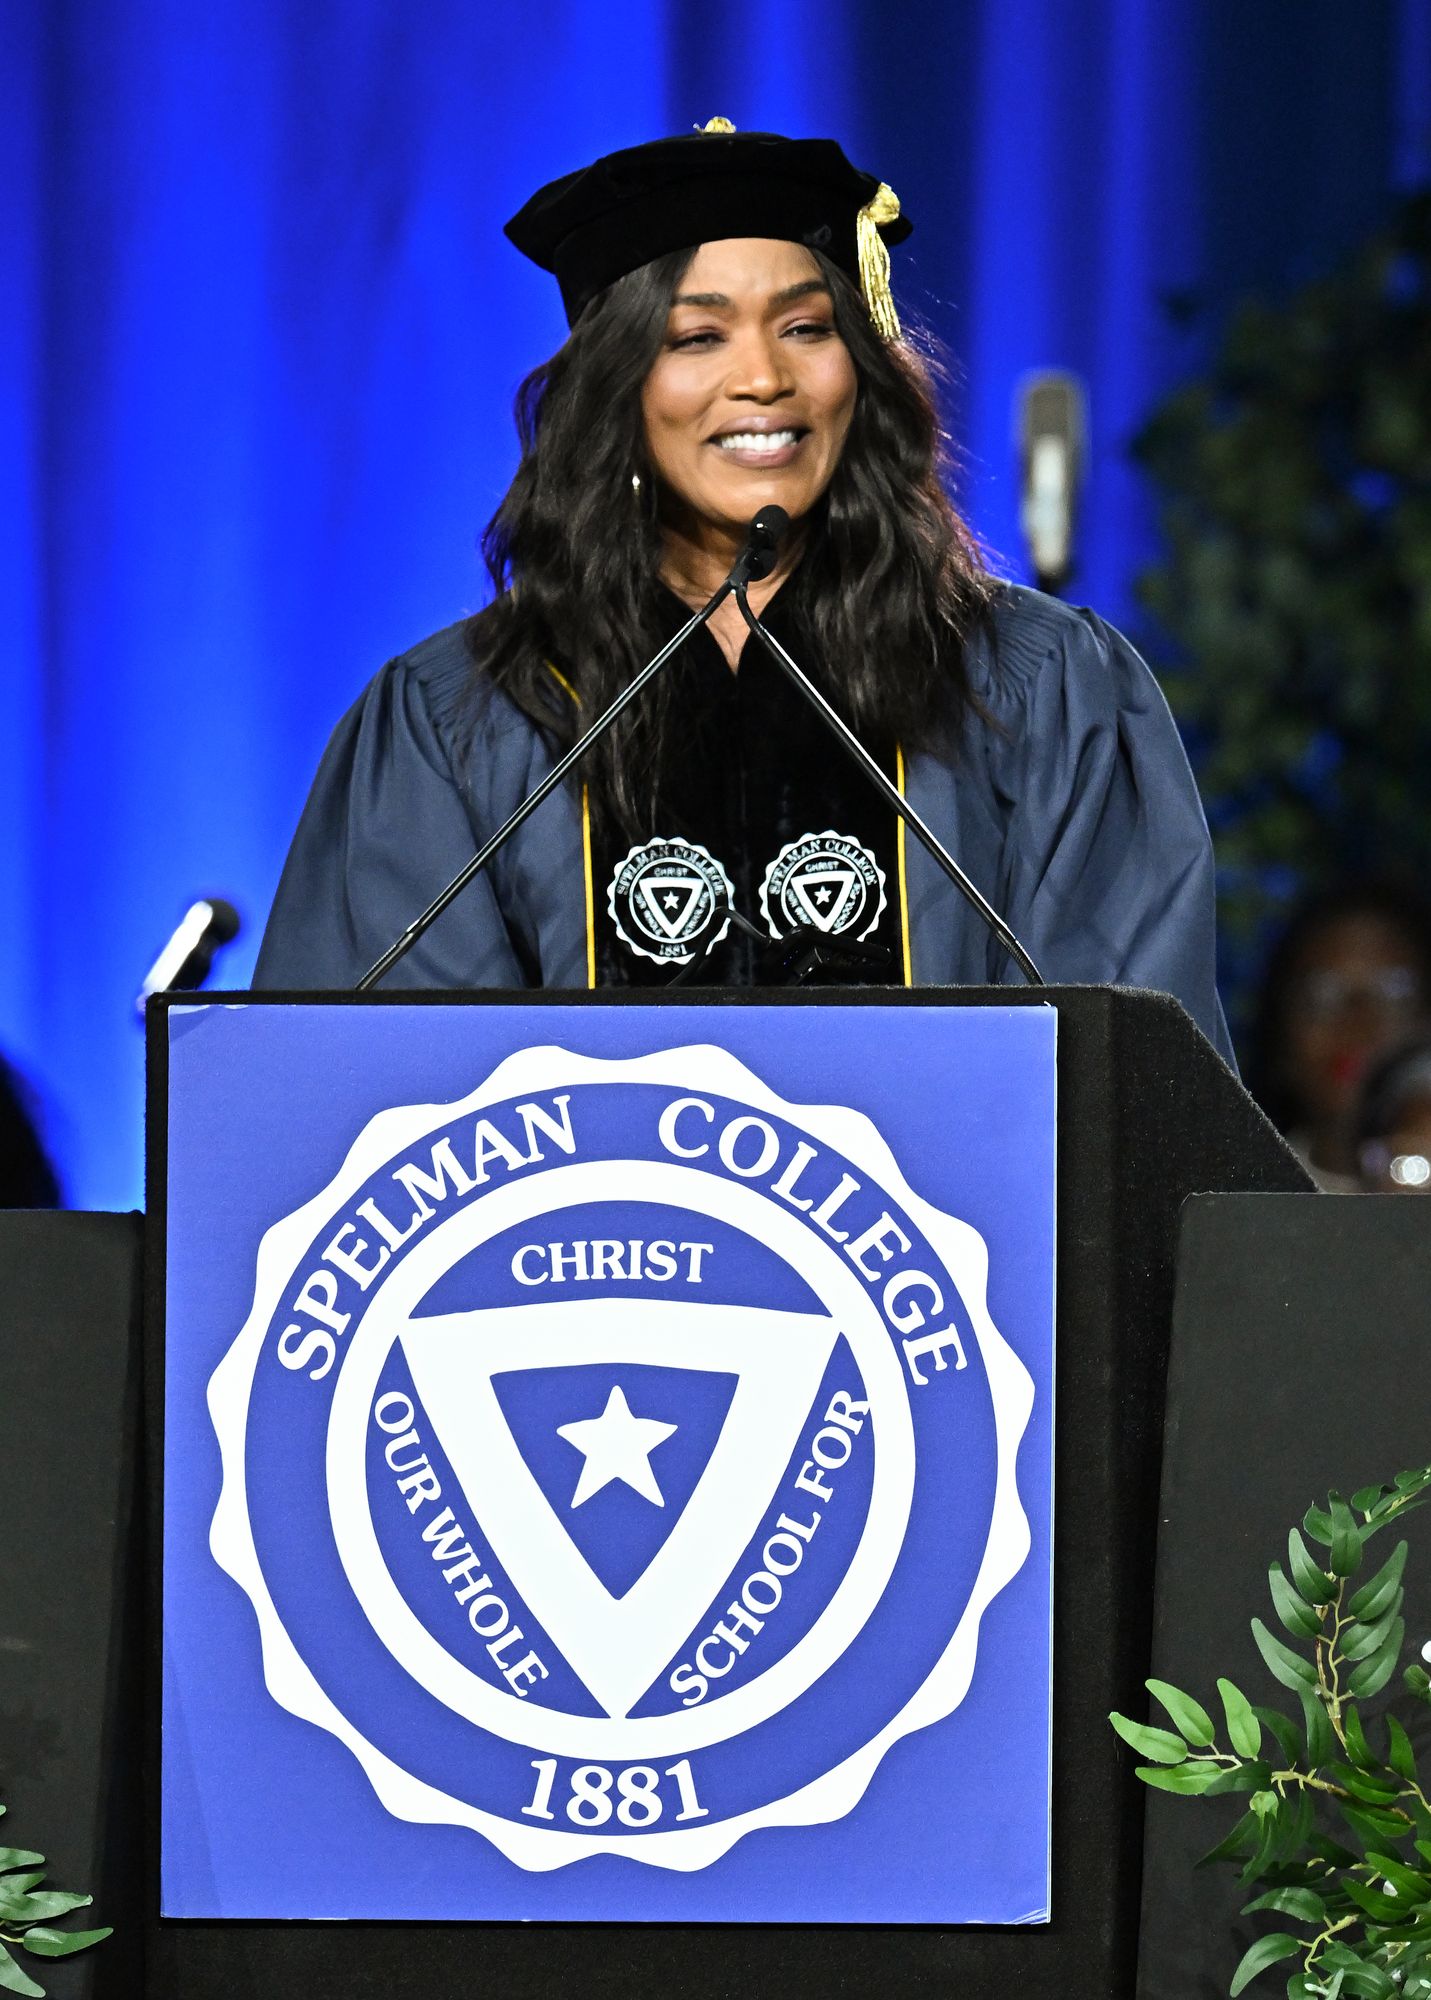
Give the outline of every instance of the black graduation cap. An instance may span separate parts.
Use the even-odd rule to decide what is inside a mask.
[[[912,231],[891,188],[853,167],[836,141],[792,138],[766,133],[737,133],[728,120],[715,118],[697,132],[614,152],[539,189],[504,229],[518,250],[557,277],[570,325],[595,295],[618,278],[666,253],[733,237],[774,237],[818,248],[859,283],[875,324],[887,339],[901,332],[889,289],[888,245],[903,241]]]

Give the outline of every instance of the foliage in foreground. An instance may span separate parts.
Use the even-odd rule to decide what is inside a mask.
[[[1254,1705],[1227,1679],[1218,1680],[1224,1749],[1210,1713],[1188,1695],[1157,1679],[1146,1684],[1173,1724],[1171,1731],[1112,1714],[1112,1726],[1146,1760],[1136,1774],[1148,1785],[1176,1794],[1247,1794],[1247,1810],[1204,1860],[1239,1863],[1239,1882],[1256,1891],[1243,1913],[1270,1912],[1296,1925],[1257,1938],[1236,1969],[1229,1992],[1235,1997],[1268,1968],[1296,1960],[1285,1989],[1290,2000],[1431,2000],[1431,1811],[1408,1732],[1393,1714],[1368,1721],[1361,1706],[1384,1692],[1397,1670],[1405,1638],[1402,1577],[1408,1545],[1401,1540],[1368,1579],[1357,1582],[1371,1538],[1431,1497],[1430,1465],[1345,1498],[1334,1492],[1289,1534],[1287,1565],[1273,1561],[1268,1572],[1274,1611],[1285,1638],[1255,1618],[1251,1630],[1268,1671],[1295,1700],[1295,1713]],[[1431,1676],[1415,1663],[1401,1677],[1409,1693],[1431,1706]]]
[[[43,2000],[44,1988],[32,1979],[14,1956],[17,1948],[40,1958],[63,1958],[111,1936],[111,1927],[82,1931],[61,1931],[52,1927],[52,1920],[92,1903],[91,1896],[42,1888],[46,1861],[42,1854],[0,1846],[0,1989]]]

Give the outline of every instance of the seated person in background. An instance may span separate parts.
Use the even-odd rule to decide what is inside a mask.
[[[1358,1127],[1358,1161],[1362,1187],[1368,1191],[1397,1192],[1431,1191],[1431,1037],[1423,1037],[1382,1062],[1370,1073],[1361,1100]]]
[[[0,1208],[51,1208],[59,1206],[60,1197],[57,1177],[47,1157],[20,1081],[8,1064],[0,1056]]]
[[[1296,910],[1270,955],[1259,994],[1248,1085],[1326,1191],[1349,1192],[1361,1188],[1357,1164],[1357,1112],[1363,1083],[1374,1064],[1431,1026],[1431,914],[1417,896],[1394,885],[1362,882],[1316,893]]]

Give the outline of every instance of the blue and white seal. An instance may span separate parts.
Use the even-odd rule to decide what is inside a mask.
[[[852,934],[858,942],[872,933],[886,907],[885,878],[873,853],[857,840],[828,829],[818,834],[807,834],[783,847],[766,869],[759,900],[771,935],[778,938],[805,927],[830,935]]]
[[[713,948],[723,940],[729,928],[729,916],[707,937],[722,910],[730,911],[734,887],[720,861],[698,842],[659,837],[632,848],[613,873],[607,892],[607,907],[618,936],[632,952],[658,963],[688,965],[701,943]]]
[[[253,1602],[271,1696],[348,1746],[391,1815],[473,1828],[527,1871],[606,1852],[684,1872],[706,1868],[754,1828],[821,1824],[851,1813],[892,1744],[952,1714],[971,1684],[983,1610],[1021,1568],[1030,1544],[1014,1464],[1032,1404],[1031,1377],[989,1317],[984,1239],[913,1192],[875,1125],[852,1108],[787,1104],[734,1056],[705,1045],[610,1061],[543,1046],[512,1055],[461,1103],[392,1107],[369,1120],[329,1185],[263,1236],[252,1312],[208,1383],[223,1472],[210,1547]]]

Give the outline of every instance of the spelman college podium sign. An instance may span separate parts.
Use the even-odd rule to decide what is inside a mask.
[[[196,1009],[171,1016],[166,1437],[164,1910],[175,1915],[914,1921],[1036,1921],[1047,1909],[1054,1016],[1044,1010],[890,1005],[757,1007],[265,1006]]]

